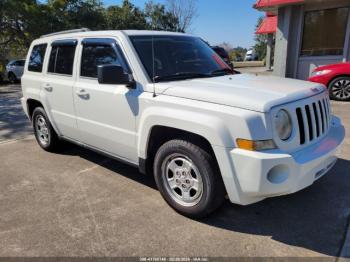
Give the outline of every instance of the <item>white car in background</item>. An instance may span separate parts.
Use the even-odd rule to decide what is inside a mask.
[[[256,55],[254,51],[255,50],[248,50],[245,57],[245,61],[252,61],[256,60]]]
[[[6,66],[6,72],[5,74],[9,81],[12,83],[16,82],[20,80],[23,74],[24,67],[25,61],[26,60],[23,59],[19,60],[13,60],[9,62]]]

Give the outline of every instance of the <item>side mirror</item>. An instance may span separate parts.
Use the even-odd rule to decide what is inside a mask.
[[[98,81],[101,84],[123,84],[127,86],[127,87],[131,89],[135,89],[136,87],[136,83],[131,74],[126,73],[122,67],[118,65],[110,64],[106,65],[100,65],[97,67]]]

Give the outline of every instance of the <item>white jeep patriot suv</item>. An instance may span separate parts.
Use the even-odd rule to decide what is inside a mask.
[[[336,151],[344,138],[345,132],[340,120],[332,115],[328,95],[324,86],[303,81],[248,74],[235,74],[211,48],[200,38],[185,34],[166,32],[142,31],[91,31],[80,29],[47,35],[33,41],[28,54],[22,79],[23,96],[21,100],[23,108],[33,124],[36,139],[44,150],[53,151],[61,139],[67,140],[139,167],[141,173],[153,172],[159,191],[170,206],[182,214],[192,217],[203,217],[219,207],[226,195],[232,203],[247,205],[274,196],[289,194],[309,186],[329,171],[336,162]]]

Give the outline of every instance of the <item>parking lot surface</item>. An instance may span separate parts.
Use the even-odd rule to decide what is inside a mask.
[[[256,204],[243,207],[226,202],[218,211],[208,218],[196,221],[183,217],[172,210],[163,200],[157,190],[152,176],[141,175],[136,169],[73,145],[67,145],[58,153],[48,153],[40,149],[31,133],[30,123],[24,116],[19,104],[20,90],[19,85],[0,87],[0,257],[7,256],[109,256],[124,257],[165,256],[188,257],[200,256],[219,257],[274,257],[324,257],[334,261],[342,254],[346,254],[343,249],[350,211],[350,138],[348,133],[338,163],[327,175],[308,188],[292,195],[268,199]],[[347,130],[350,130],[350,103],[332,102],[334,112],[342,118]]]

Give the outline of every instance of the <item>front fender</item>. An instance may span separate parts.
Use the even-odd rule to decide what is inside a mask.
[[[166,108],[154,106],[146,109],[145,110],[142,115],[139,122],[137,148],[139,157],[146,159],[147,157],[147,147],[152,128],[155,126],[164,126],[179,129],[197,134],[207,139],[211,145],[222,146],[234,146],[230,133],[222,119],[220,119],[210,115],[173,108]]]

